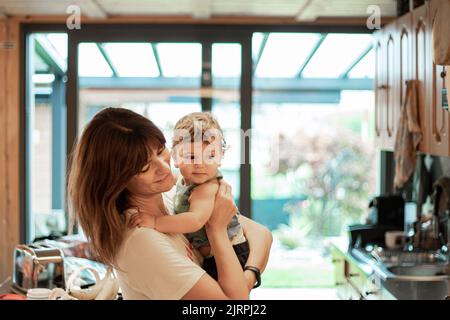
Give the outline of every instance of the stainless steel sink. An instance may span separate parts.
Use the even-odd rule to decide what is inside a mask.
[[[447,260],[445,256],[435,251],[413,251],[409,252],[407,251],[385,250],[373,250],[372,253],[372,257],[376,259],[379,262],[384,264],[388,266],[414,265],[433,264],[443,264],[447,262]]]
[[[387,270],[393,274],[399,276],[422,277],[448,277],[450,274],[450,269],[448,264],[443,265],[435,264],[423,264],[425,265],[419,264],[421,265],[400,266],[396,266],[386,267]]]
[[[375,277],[379,279],[381,285],[389,291],[394,296],[398,299],[413,300],[419,299],[420,300],[439,300],[444,299],[450,295],[450,265],[445,256],[435,252],[427,252],[423,251],[413,252],[392,251],[386,250],[382,251],[378,250],[376,253],[372,252],[371,256],[374,258],[371,264],[373,268]]]

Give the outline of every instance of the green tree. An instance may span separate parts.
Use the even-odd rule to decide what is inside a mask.
[[[305,195],[306,199],[302,203],[294,202],[288,205],[286,209],[291,215],[289,226],[280,226],[277,233],[284,243],[291,242],[291,243],[300,242],[293,235],[297,229],[297,238],[305,237],[316,238],[341,235],[345,225],[359,221],[362,215],[367,209],[368,200],[375,182],[374,169],[374,150],[372,145],[365,145],[361,143],[360,136],[349,130],[338,127],[328,133],[321,132],[311,136],[300,130],[294,137],[280,136],[280,147],[279,172],[290,178],[293,186],[299,194]]]

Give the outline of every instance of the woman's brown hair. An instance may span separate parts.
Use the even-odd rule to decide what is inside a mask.
[[[122,243],[126,226],[123,211],[128,208],[128,193],[126,186],[132,177],[140,173],[147,164],[152,153],[164,148],[166,142],[163,133],[148,119],[132,111],[121,108],[107,108],[96,114],[84,130],[73,152],[68,180],[68,198],[69,210],[79,223],[91,246],[96,258],[108,265],[114,265],[116,254]]]

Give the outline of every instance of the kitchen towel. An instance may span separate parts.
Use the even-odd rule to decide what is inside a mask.
[[[422,134],[419,119],[419,101],[418,97],[419,81],[415,80],[410,80],[406,82],[406,93],[404,103],[401,108],[401,112],[396,136],[394,153],[395,163],[395,167],[394,188],[401,188],[408,180],[415,168],[416,156],[416,151],[418,146],[422,139]]]

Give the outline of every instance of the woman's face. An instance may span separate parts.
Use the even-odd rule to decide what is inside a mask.
[[[169,150],[165,147],[163,149],[153,152],[148,164],[142,168],[142,172],[134,176],[127,185],[127,188],[132,195],[149,196],[168,191],[172,188],[176,181],[176,177],[172,174],[170,161],[171,157]]]

